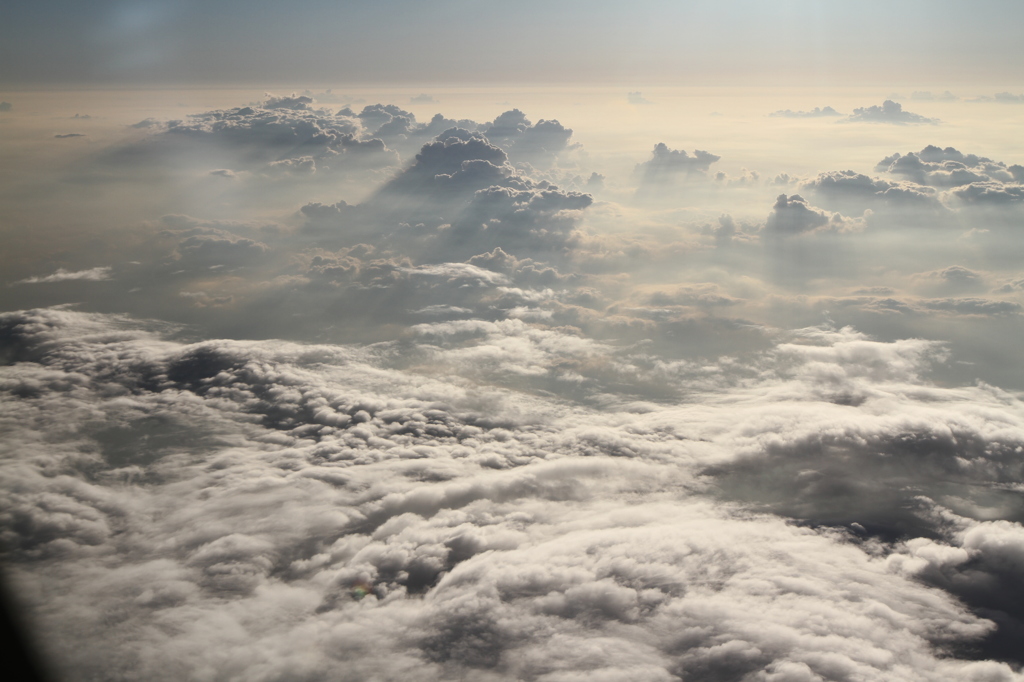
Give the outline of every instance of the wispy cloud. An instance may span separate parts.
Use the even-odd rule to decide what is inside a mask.
[[[70,271],[60,268],[52,274],[44,276],[35,276],[20,280],[13,284],[27,284],[50,283],[79,280],[80,281],[99,281],[111,279],[111,267],[97,267],[88,270]]]

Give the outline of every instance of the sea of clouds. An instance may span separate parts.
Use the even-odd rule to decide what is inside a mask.
[[[563,123],[510,109],[485,123],[436,115],[425,123],[395,104],[324,109],[310,92],[167,120],[145,119],[71,171],[100,185],[143,186],[162,200],[130,244],[107,243],[108,260],[42,259],[31,274],[7,281],[0,331],[3,442],[0,532],[4,573],[47,660],[60,680],[472,680],[603,681],[1020,680],[1024,609],[1024,409],[1018,335],[1022,331],[1024,167],[946,146],[891,153],[870,169],[826,170],[810,176],[717,172],[721,154],[660,143],[627,174],[611,174]],[[944,125],[887,101],[844,117],[829,107],[765,116],[831,126]],[[286,219],[254,218],[272,206]]]

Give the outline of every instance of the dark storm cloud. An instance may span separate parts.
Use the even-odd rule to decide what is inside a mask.
[[[843,120],[853,122],[867,122],[901,124],[938,124],[937,120],[903,110],[902,105],[891,100],[887,100],[881,105],[874,105],[869,107],[855,108],[853,113]]]
[[[779,110],[768,115],[771,117],[786,118],[804,118],[835,117],[843,115],[829,106],[822,108],[816,107],[810,111]]]
[[[929,583],[981,604],[1018,566],[1019,524],[974,518],[971,503],[1010,510],[1014,495],[999,485],[1019,479],[1024,415],[1020,401],[988,387],[938,388],[920,378],[942,350],[928,341],[875,342],[850,330],[804,329],[755,363],[740,383],[719,385],[689,403],[621,405],[593,411],[551,400],[387,367],[410,350],[212,340],[184,346],[123,317],[48,310],[3,315],[5,357],[16,362],[0,370],[9,440],[21,455],[4,461],[3,545],[13,577],[48,636],[44,642],[61,669],[91,675],[116,667],[125,679],[183,679],[205,672],[284,678],[528,679],[831,678],[1014,680],[1005,663],[958,660],[949,650],[989,637],[996,628]],[[495,362],[528,374],[609,353],[608,348],[552,330],[468,321],[430,326],[433,343],[456,333],[454,343],[421,348],[448,370],[479,372]],[[664,365],[646,369],[669,378],[698,377],[709,368]],[[900,544],[857,537],[910,528]],[[746,485],[758,473],[778,477],[782,488]],[[794,526],[767,510],[834,527]],[[1004,602],[997,617],[1010,624],[1020,610]],[[428,276],[463,278],[451,267]],[[724,502],[741,493],[747,509]]]

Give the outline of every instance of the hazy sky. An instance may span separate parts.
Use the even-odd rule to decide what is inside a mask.
[[[186,84],[291,83],[299,72],[311,83],[516,82],[522,83],[769,84],[1014,83],[1024,66],[1024,47],[1019,39],[1024,7],[1013,0],[986,0],[969,3],[940,0],[825,2],[802,0],[747,0],[680,2],[645,0],[631,2],[522,0],[515,3],[480,0],[349,2],[306,0],[292,3],[230,0],[215,3],[158,1],[51,1],[8,3],[0,33],[0,85],[69,84],[182,85]]]

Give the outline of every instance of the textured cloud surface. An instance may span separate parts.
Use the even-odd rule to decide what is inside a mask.
[[[107,129],[100,115],[79,120],[96,146],[72,152],[31,118],[11,118],[65,166],[56,180],[40,170],[5,195],[8,221],[69,221],[51,242],[18,233],[5,263],[0,320],[0,549],[4,574],[56,679],[165,680],[462,680],[611,681],[1023,680],[1018,642],[1024,634],[1024,403],[1019,341],[1024,328],[1022,157],[952,140],[920,141],[947,126],[865,126],[857,122],[931,123],[928,101],[969,109],[986,105],[918,97],[927,118],[888,106],[863,108],[829,98],[848,118],[809,102],[757,104],[743,120],[817,140],[871,140],[870,149],[806,169],[789,168],[790,150],[778,145],[748,161],[731,139],[670,131],[592,135],[568,118],[501,104],[471,118],[431,112],[458,95],[416,91],[385,101],[328,92],[265,96],[246,106],[204,105],[193,115],[147,109]],[[671,98],[614,91],[609,106],[652,117]]]
[[[393,367],[392,349],[222,341],[183,344],[125,318],[50,310],[3,317],[11,364],[2,374],[8,401],[4,543],[14,584],[30,598],[37,627],[48,634],[55,662],[80,676],[120,671],[123,679],[183,679],[211,674],[261,679],[464,679],[825,679],[1016,679],[1006,664],[963,661],[949,655],[985,640],[997,627],[934,586],[953,579],[959,594],[984,600],[993,580],[1010,579],[1024,540],[1016,521],[970,521],[980,509],[1013,511],[1024,435],[1024,405],[995,390],[941,390],[916,376],[934,349],[924,342],[879,344],[847,331],[807,331],[759,359],[755,374],[731,391],[697,392],[687,403],[592,409]],[[920,540],[894,543],[877,540],[898,525]],[[994,607],[1003,619],[1019,623],[1020,609],[1004,602]],[[65,415],[56,432],[40,432],[56,412]]]

